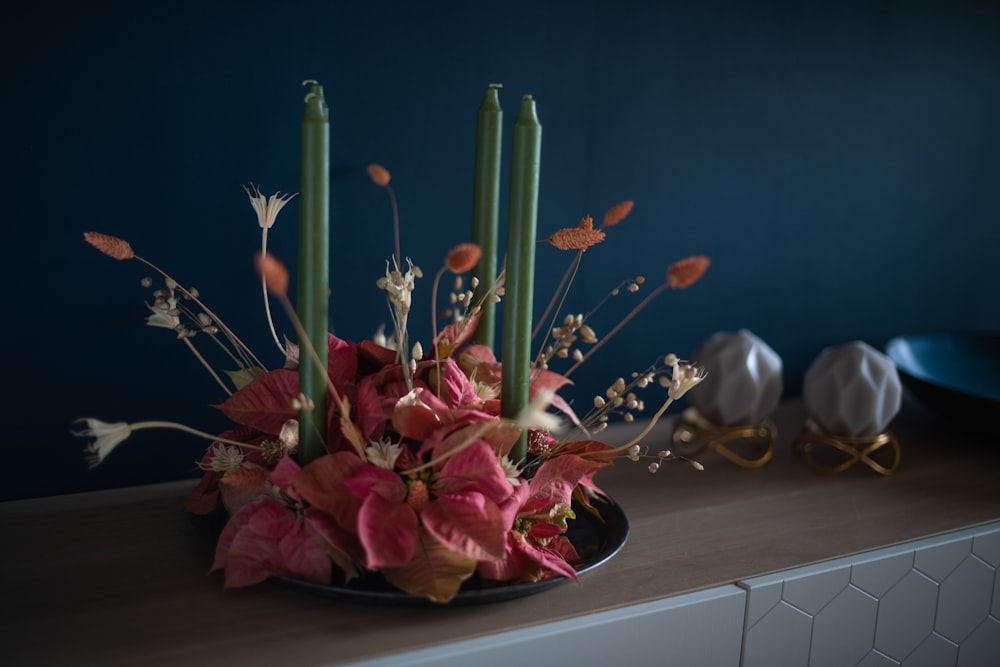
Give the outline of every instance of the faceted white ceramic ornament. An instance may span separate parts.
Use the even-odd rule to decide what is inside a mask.
[[[828,434],[850,437],[874,436],[883,432],[899,410],[902,396],[901,382],[896,367],[890,358],[860,340],[825,349],[809,367],[804,378],[803,398],[812,419]]]
[[[745,426],[758,424],[776,409],[782,393],[782,361],[779,355],[763,341],[748,330],[742,329],[737,332],[720,332],[713,335],[695,352],[692,359],[706,368],[707,377],[686,395],[688,402],[706,419],[719,426]]]

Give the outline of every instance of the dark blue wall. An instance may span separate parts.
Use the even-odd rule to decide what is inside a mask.
[[[748,327],[770,343],[785,359],[787,393],[798,393],[805,367],[824,346],[858,338],[880,347],[894,334],[935,329],[1000,329],[1000,293],[996,277],[1000,195],[1000,6],[995,2],[744,3],[691,2],[260,2],[25,3],[5,17],[0,53],[5,68],[2,107],[6,378],[3,498],[32,496],[190,476],[205,443],[180,435],[146,432],[119,449],[104,467],[88,473],[69,425],[81,415],[116,420],[171,419],[216,432],[227,424],[209,405],[222,400],[220,392],[169,332],[145,327],[141,266],[109,260],[84,245],[80,233],[93,229],[125,237],[145,256],[200,290],[208,302],[271,363],[280,363],[264,325],[251,260],[260,234],[241,185],[257,181],[266,192],[297,190],[298,129],[305,78],[320,79],[331,103],[333,167],[332,326],[342,337],[364,338],[389,317],[374,282],[393,248],[388,203],[363,173],[370,160],[391,168],[401,207],[404,252],[432,272],[451,245],[468,238],[475,111],[487,83],[502,82],[508,136],[521,94],[534,94],[544,128],[539,229],[542,236],[629,197],[637,202],[632,216],[586,257],[571,308],[586,311],[619,279],[641,271],[657,282],[668,263],[690,253],[709,253],[715,262],[706,279],[690,291],[664,295],[577,377],[579,401],[666,351],[688,354],[713,331]],[[293,202],[273,229],[272,252],[294,258],[296,207]],[[559,277],[569,256],[539,246],[540,294]],[[606,331],[627,305],[623,299],[606,308],[597,329]],[[428,313],[429,277],[417,292],[417,313]]]

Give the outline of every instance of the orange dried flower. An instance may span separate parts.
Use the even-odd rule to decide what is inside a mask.
[[[551,245],[563,250],[574,249],[583,251],[605,239],[605,232],[593,229],[593,220],[589,215],[581,219],[578,227],[561,229],[552,234],[547,240]]]
[[[289,283],[289,274],[287,268],[278,260],[270,255],[265,255],[258,253],[255,258],[255,266],[258,273],[263,279],[269,292],[273,295],[279,297],[283,297],[287,295]]]
[[[391,179],[390,173],[387,169],[380,165],[373,163],[367,166],[368,175],[373,182],[374,183],[379,186],[384,187],[388,185]]]
[[[462,243],[451,250],[447,256],[445,264],[449,271],[456,274],[463,273],[472,269],[477,265],[482,255],[482,251],[479,245],[472,243]]]
[[[122,260],[130,259],[135,257],[135,253],[128,242],[122,239],[112,236],[96,232],[85,232],[83,236],[86,241],[103,253],[115,259]]]
[[[227,472],[223,476],[220,481],[223,483],[232,487],[259,487],[263,485],[267,479],[266,473],[259,468],[239,468],[239,469]]]
[[[632,210],[634,203],[632,200],[625,200],[615,205],[606,212],[601,227],[607,227],[614,226],[623,220]]]
[[[667,281],[670,287],[678,289],[687,288],[699,280],[710,265],[710,261],[708,257],[704,256],[691,256],[676,262],[669,267],[667,271]]]

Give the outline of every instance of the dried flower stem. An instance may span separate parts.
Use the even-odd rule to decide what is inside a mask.
[[[571,374],[618,332],[657,296],[669,287],[669,282],[664,282],[650,293],[636,306],[614,327],[588,350],[586,354],[565,372],[564,376],[568,378]]]
[[[263,450],[259,446],[225,438],[195,429],[179,423],[163,421],[147,421],[128,424],[132,431],[155,428],[177,430],[212,441],[233,445],[244,448],[259,450]]]
[[[261,274],[261,280],[265,313],[266,317],[273,340],[281,352],[283,356],[287,357],[287,351],[277,335],[274,324],[269,303],[267,279],[265,274]],[[262,229],[262,247],[261,252],[262,256],[267,256],[267,249],[268,227],[264,226]]]
[[[568,293],[577,273],[582,260],[583,251],[580,250],[563,277],[543,315],[539,318],[539,322],[532,334],[532,338],[536,337],[547,316],[552,312],[552,319],[541,344],[535,361],[536,365],[539,364],[549,337],[554,327],[567,297]],[[553,310],[558,297],[558,305]]]
[[[134,259],[139,261],[158,273],[166,280],[173,283],[180,292],[203,309],[205,313],[211,317],[241,351],[248,355],[249,359],[260,368],[265,368],[264,364],[254,355],[248,346],[240,339],[235,334],[211,309],[197,298],[197,296],[185,288],[165,272],[153,263],[138,255],[134,255]]]
[[[182,339],[189,349],[215,380],[226,394],[230,396],[233,395],[231,391],[225,384],[216,372],[191,342],[189,338],[185,336]]]

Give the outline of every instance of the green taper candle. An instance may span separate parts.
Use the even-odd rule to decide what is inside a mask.
[[[532,317],[539,175],[540,171],[541,127],[536,114],[535,103],[530,95],[525,95],[513,129],[506,270],[506,286],[502,343],[501,416],[514,419],[528,403],[530,382]],[[526,454],[527,432],[522,432],[520,439],[511,452],[510,458],[515,461],[523,460]]]
[[[499,103],[498,93],[501,84],[489,84],[477,114],[473,194],[473,214],[472,241],[481,247],[482,255],[474,274],[481,282],[475,293],[475,302],[483,301],[480,318],[474,337],[475,342],[494,349],[495,326],[495,305],[491,299],[481,299],[490,289],[497,274],[497,257],[500,184],[502,124],[503,113]]]
[[[321,84],[309,79],[303,83],[310,88],[305,98],[301,134],[297,299],[296,310],[308,342],[299,340],[299,391],[312,402],[311,409],[300,410],[298,462],[303,465],[326,453],[327,389],[326,372],[328,353],[329,235],[329,113]],[[318,365],[305,348],[310,343],[319,357]]]

